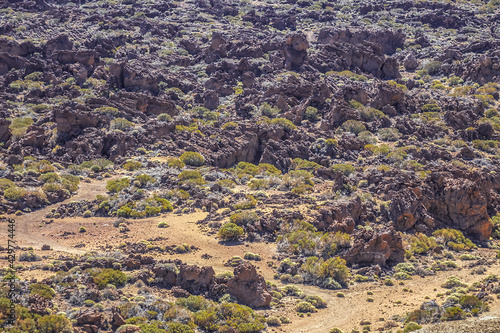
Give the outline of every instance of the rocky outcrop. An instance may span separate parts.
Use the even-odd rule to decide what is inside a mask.
[[[345,260],[349,263],[353,264],[370,265],[382,265],[398,263],[404,261],[404,255],[405,251],[403,247],[402,238],[398,232],[391,228],[387,231],[381,231],[367,230],[363,229],[356,232],[353,236],[355,240],[353,245],[344,256]]]
[[[10,121],[4,118],[0,118],[0,142],[5,142],[9,140],[11,136],[11,131],[9,127],[11,123]]]
[[[307,56],[307,51],[309,44],[307,38],[304,34],[296,33],[289,36],[287,36],[283,50],[285,61],[284,67],[288,70],[299,70],[302,65],[306,60]]]
[[[343,29],[335,28],[324,28],[320,30],[318,37],[318,42],[324,44],[330,44],[334,42],[341,42],[351,44],[360,44],[366,41],[379,45],[385,54],[393,54],[399,48],[403,49],[406,37],[402,32],[390,30],[373,30],[357,29],[341,28]]]
[[[180,270],[177,276],[176,284],[186,290],[193,294],[200,294],[201,292],[208,291],[213,278],[214,278],[215,273],[212,267],[202,267],[185,265],[181,265]]]
[[[92,127],[97,128],[106,126],[109,126],[109,119],[95,112],[89,112],[78,110],[72,110],[68,108],[58,109],[60,108],[54,110],[53,117],[57,126],[57,130],[60,140],[66,140],[78,136],[86,128]]]
[[[485,189],[480,187],[479,184],[467,179],[458,179],[444,178],[443,175],[437,174],[433,176],[433,184],[434,196],[428,203],[428,210],[438,219],[443,222],[444,225],[461,230],[481,240],[488,239],[491,235],[492,227],[491,222],[487,213],[487,206],[488,202],[484,193]]]
[[[359,197],[357,197],[348,201],[336,201],[334,205],[331,207],[326,206],[319,211],[321,217],[315,220],[315,225],[318,230],[326,230],[334,232],[340,231],[346,233],[352,233],[357,222],[359,222],[361,217],[366,213],[366,208],[362,203]]]
[[[393,194],[389,209],[390,217],[394,222],[397,229],[403,231],[407,231],[413,228],[421,232],[431,231],[437,228],[451,227],[460,230],[466,234],[482,241],[491,237],[492,227],[488,213],[489,191],[492,191],[487,187],[481,187],[482,181],[475,182],[465,178],[452,178],[450,174],[437,172],[432,174],[430,181],[421,188],[403,189]]]
[[[166,287],[175,286],[177,281],[178,268],[175,265],[171,264],[157,264],[153,269],[153,271],[156,277],[158,283],[165,286]]]
[[[381,47],[379,45],[366,41],[356,44],[351,44],[337,41],[333,41],[328,44],[318,44],[318,51],[314,55],[310,57],[309,64],[321,72],[325,73],[329,71],[340,71],[349,70],[354,71],[358,70],[372,75],[378,78],[397,78],[401,77],[397,60],[391,57],[386,59]]]
[[[61,35],[57,37],[48,41],[47,42],[45,46],[45,52],[47,56],[49,56],[53,55],[56,51],[63,50],[71,50],[73,47],[73,43],[69,38],[67,35]]]
[[[265,280],[261,275],[257,274],[255,266],[245,263],[234,269],[234,277],[228,281],[227,288],[228,293],[235,297],[243,304],[254,308],[267,307],[269,306],[272,299],[272,295],[268,292]]]
[[[77,316],[76,321],[77,326],[81,327],[82,331],[89,333],[96,333],[100,331],[101,326],[103,323],[103,315],[95,310],[87,310]]]

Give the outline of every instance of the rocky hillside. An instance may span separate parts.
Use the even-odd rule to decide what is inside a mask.
[[[0,5],[0,215],[25,219],[26,235],[41,227],[48,252],[56,242],[90,252],[78,258],[55,252],[42,258],[37,253],[41,244],[28,242],[20,248],[28,262],[42,260],[44,267],[21,265],[21,272],[48,270],[57,274],[38,284],[22,276],[18,303],[31,314],[63,323],[64,329],[89,332],[105,331],[178,332],[259,332],[288,321],[278,309],[298,306],[298,313],[312,313],[327,304],[293,289],[312,285],[332,292],[365,282],[389,286],[414,276],[431,277],[440,272],[467,269],[483,275],[496,262],[500,231],[500,51],[500,1],[328,1],[171,0],[31,1],[5,0]],[[450,292],[447,300],[428,295],[421,307],[391,318],[409,332],[424,324],[479,315],[494,307],[492,293],[500,295],[499,276],[489,275],[469,284],[448,276]],[[205,244],[194,235],[190,245],[170,234],[171,244],[160,238],[139,239],[136,230],[143,221],[155,221],[150,236],[171,226],[170,218],[204,212],[193,235],[204,234]],[[133,286],[135,282],[151,287],[146,301],[103,296]],[[229,249],[235,244],[257,247],[271,256],[259,267],[260,254],[246,253],[242,259]],[[96,223],[112,226],[100,242],[88,243]],[[205,245],[215,240],[226,252],[216,259]],[[83,183],[102,184],[101,192],[82,194]],[[208,265],[199,268],[191,258],[199,249]],[[216,274],[213,267],[234,266],[234,273]],[[79,284],[88,286],[87,294],[71,298]],[[169,291],[176,302],[160,304],[163,293]],[[73,310],[86,302],[92,307],[83,315]],[[28,221],[38,211],[43,211],[43,220]],[[258,313],[240,305],[269,309]],[[139,299],[138,290],[127,290]]]

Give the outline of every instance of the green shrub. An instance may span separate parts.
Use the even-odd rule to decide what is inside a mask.
[[[178,176],[178,177],[181,181],[191,179],[201,179],[202,177],[202,176],[198,171],[192,170],[184,170],[186,171],[182,171]]]
[[[7,188],[4,192],[4,198],[10,201],[17,201],[21,200],[26,196],[27,192],[25,189],[18,187],[9,187],[11,188]]]
[[[341,125],[341,129],[344,131],[353,133],[357,135],[358,134],[366,130],[366,128],[364,124],[356,120],[351,120],[353,119],[349,120],[348,120]]]
[[[445,309],[445,312],[442,318],[441,319],[445,321],[460,320],[465,318],[465,314],[463,310],[459,307],[449,307]]]
[[[247,195],[246,198],[246,200],[241,201],[234,205],[234,209],[239,210],[250,209],[255,208],[257,204],[257,200],[251,195]]]
[[[92,212],[90,210],[86,210],[83,214],[83,217],[86,218],[90,218],[92,216]]]
[[[494,154],[496,153],[499,145],[499,142],[495,140],[473,140],[473,147],[480,150]]]
[[[182,154],[179,159],[184,163],[187,165],[194,166],[199,166],[203,165],[205,161],[204,157],[200,154],[196,152],[189,152],[189,151]]]
[[[117,287],[124,285],[127,281],[127,277],[122,271],[107,268],[102,270],[98,274],[93,277],[94,283],[96,283],[99,289],[105,289],[106,285],[111,284]]]
[[[11,130],[12,134],[15,138],[19,138],[25,134],[27,130],[28,127],[34,122],[32,118],[26,117],[21,117],[17,118],[13,118],[9,127]]]
[[[19,256],[19,261],[24,261],[31,262],[36,261],[40,261],[43,259],[38,255],[36,254],[32,251],[25,251],[27,252],[22,252]]]
[[[247,260],[251,260],[260,261],[262,259],[260,255],[249,252],[246,252],[244,255],[244,259]]]
[[[135,123],[131,122],[124,118],[115,118],[111,123],[111,129],[113,130],[117,130],[126,131],[134,127],[135,127]]]
[[[186,164],[179,159],[169,159],[168,164],[169,167],[174,168],[180,170],[184,168]]]
[[[331,333],[344,333],[341,329],[337,328],[333,328],[328,332]]]
[[[310,106],[306,108],[306,111],[304,117],[307,121],[308,120],[312,122],[315,122],[319,120],[318,112],[317,108]]]
[[[389,286],[394,286],[394,283],[390,278],[386,278],[384,281],[384,285]]]
[[[180,323],[170,322],[168,325],[167,333],[194,333],[193,329],[188,325]]]
[[[415,236],[412,237],[410,241],[411,246],[411,250],[410,251],[415,254],[421,254],[421,255],[425,254],[431,249],[436,248],[437,244],[436,240],[432,237],[428,237],[425,235],[420,233]]]
[[[141,163],[137,161],[128,161],[122,165],[122,169],[123,168],[128,171],[134,171],[142,167],[142,163]]]
[[[221,129],[226,130],[226,129],[229,130],[234,130],[238,128],[240,126],[235,122],[228,122],[223,125],[222,125]]]
[[[166,221],[162,221],[158,223],[157,227],[160,228],[165,228],[169,227],[169,225]]]
[[[326,308],[327,304],[320,296],[312,295],[305,297],[305,301],[310,303],[311,304],[316,308],[320,309],[322,308]]]
[[[122,178],[120,179],[112,180],[108,181],[106,187],[107,191],[113,193],[117,193],[126,188],[130,186],[130,180],[127,178]]]
[[[60,315],[47,315],[37,319],[37,324],[40,333],[73,333],[73,329],[70,320]]]
[[[171,116],[169,114],[165,113],[162,113],[157,116],[157,120],[163,122],[171,122],[173,120]]]
[[[441,229],[434,232],[433,235],[434,236],[445,243],[445,245],[454,250],[457,251],[470,250],[478,247],[469,239],[464,236],[462,232],[455,229],[447,228],[445,229]]]
[[[53,288],[41,283],[34,283],[29,286],[30,292],[30,294],[38,295],[44,298],[48,299],[52,299],[55,297],[56,293]]]
[[[270,121],[270,125],[276,126],[274,125],[280,126],[284,129],[288,131],[292,131],[296,129],[296,127],[293,123],[293,122],[285,118],[276,118]]]
[[[317,312],[317,310],[311,303],[304,301],[300,302],[299,302],[296,307],[297,312],[304,313],[312,313]]]
[[[441,287],[450,289],[452,288],[463,287],[467,287],[468,285],[460,280],[458,277],[454,276],[451,276],[447,278],[447,280],[441,286]]]
[[[92,300],[86,300],[85,299],[84,304],[86,307],[91,307],[95,305],[95,302]]]
[[[423,66],[423,69],[427,71],[428,74],[433,75],[438,74],[436,73],[440,72],[442,63],[438,61],[431,61],[429,62]]]
[[[209,332],[214,332],[218,330],[219,329],[217,313],[216,308],[212,308],[205,310],[201,310],[193,314],[193,319],[195,324],[201,328]]]
[[[361,103],[355,100],[350,100],[349,103],[350,107],[354,109],[360,109],[364,107],[365,106]]]
[[[260,107],[260,111],[262,115],[268,117],[273,118],[278,114],[280,113],[280,109],[273,107],[269,104],[266,102],[264,102]]]
[[[176,300],[176,304],[183,307],[187,308],[190,312],[195,312],[209,308],[212,304],[209,300],[206,299],[202,296],[197,296],[191,295],[187,298],[179,298]]]
[[[377,134],[380,139],[384,141],[396,141],[401,137],[401,133],[395,128],[383,128],[379,130]]]
[[[141,187],[145,186],[150,183],[152,183],[152,184],[157,182],[156,179],[146,174],[142,174],[135,177],[135,181],[137,181],[139,182]]]
[[[257,213],[248,211],[243,211],[239,213],[234,213],[230,218],[230,222],[242,226],[240,225],[254,224],[259,221],[259,217],[258,217]]]
[[[107,115],[111,117],[117,117],[119,114],[119,110],[113,107],[108,107],[104,106],[106,107],[101,107],[94,110],[96,112],[98,112]]]
[[[15,183],[9,179],[1,178],[0,181],[0,191],[4,191],[9,188],[14,187],[15,187]]]
[[[478,309],[482,307],[483,303],[477,296],[473,295],[464,295],[460,297],[459,302],[460,306],[464,309],[470,310],[478,308]]]
[[[219,230],[218,235],[219,238],[225,241],[235,240],[244,235],[244,229],[240,227],[234,223],[227,223]]]
[[[282,323],[279,317],[273,316],[272,316],[267,319],[267,324],[270,326],[281,326]]]
[[[422,108],[422,112],[440,112],[441,110],[441,109],[437,104],[433,103],[429,104],[425,104]]]
[[[79,231],[80,233],[84,233],[87,232],[86,228],[82,226],[80,228],[79,226]]]
[[[354,172],[355,172],[355,167],[349,164],[336,164],[331,166],[331,168],[336,172],[341,172],[346,176],[348,176]]]
[[[414,322],[410,322],[404,327],[403,332],[403,333],[407,333],[412,332],[418,330],[422,328],[423,327]]]
[[[361,116],[363,120],[368,122],[376,120],[382,118],[387,117],[383,112],[377,109],[369,107],[365,108],[362,108],[360,112]]]

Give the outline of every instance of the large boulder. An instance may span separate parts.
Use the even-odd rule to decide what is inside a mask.
[[[266,283],[264,277],[258,274],[255,267],[249,263],[244,263],[235,268],[234,273],[234,277],[229,280],[227,285],[228,287],[228,293],[237,298],[239,302],[252,308],[267,307],[269,306],[272,299],[272,295],[268,292]]]
[[[404,261],[404,250],[401,236],[398,232],[391,228],[387,231],[379,232],[372,230],[363,229],[356,232],[353,237],[355,241],[353,245],[344,256],[345,260],[350,264],[373,265],[378,265],[382,266],[389,264],[398,263]]]
[[[177,285],[188,291],[193,294],[199,294],[203,292],[208,291],[211,283],[214,277],[215,273],[212,267],[206,266],[202,267],[186,265],[181,265],[179,273],[177,277]]]

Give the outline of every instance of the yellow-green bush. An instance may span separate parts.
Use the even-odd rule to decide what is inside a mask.
[[[226,224],[222,226],[218,233],[218,237],[223,240],[225,241],[236,240],[244,235],[244,229],[240,227],[234,223],[226,223]]]
[[[194,166],[199,166],[203,165],[205,161],[204,157],[200,154],[196,152],[186,152],[181,155],[179,159],[184,163],[187,165]]]

